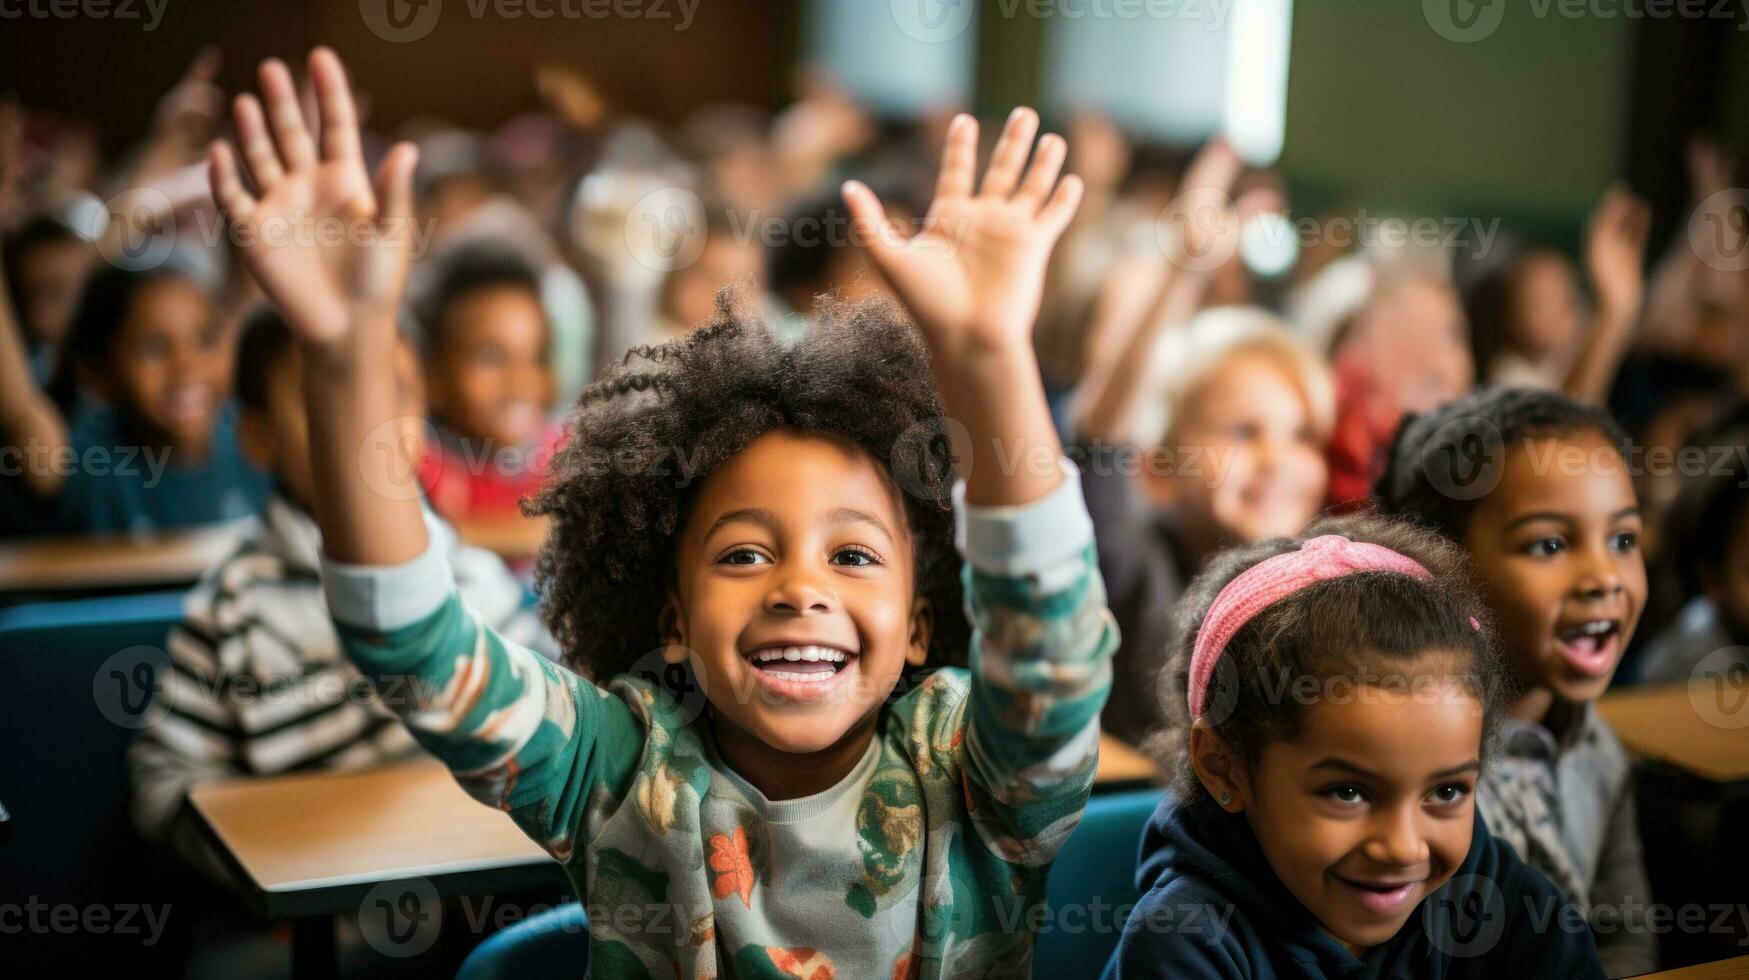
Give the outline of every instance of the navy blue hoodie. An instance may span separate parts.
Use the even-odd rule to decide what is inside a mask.
[[[1142,842],[1138,886],[1144,893],[1126,922],[1117,951],[1105,970],[1105,980],[1190,980],[1350,978],[1414,978],[1418,980],[1454,980],[1458,978],[1605,978],[1587,922],[1542,875],[1522,863],[1507,844],[1494,840],[1477,814],[1470,852],[1451,880],[1419,905],[1396,936],[1358,958],[1331,936],[1282,884],[1268,864],[1245,819],[1204,803],[1184,807],[1169,792],[1149,823]]]

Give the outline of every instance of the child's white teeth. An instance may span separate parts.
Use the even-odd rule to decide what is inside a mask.
[[[844,663],[845,655],[842,651],[831,648],[816,646],[792,646],[780,648],[774,647],[756,651],[753,657],[756,663],[768,663],[778,661],[803,662],[819,662]]]

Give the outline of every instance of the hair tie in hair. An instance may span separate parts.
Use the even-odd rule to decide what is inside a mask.
[[[1264,608],[1314,583],[1363,572],[1385,571],[1427,580],[1432,575],[1417,561],[1382,545],[1355,541],[1339,535],[1325,535],[1304,541],[1298,549],[1265,559],[1234,578],[1220,592],[1205,615],[1197,635],[1190,665],[1188,699],[1192,719],[1202,717],[1208,684],[1219,659],[1232,636]]]

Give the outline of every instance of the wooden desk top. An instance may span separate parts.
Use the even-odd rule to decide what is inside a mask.
[[[1131,746],[1111,735],[1102,733],[1100,737],[1099,759],[1095,782],[1097,788],[1102,784],[1145,782],[1154,782],[1160,775],[1160,771],[1153,761]]]
[[[48,591],[168,585],[193,582],[230,553],[241,539],[244,521],[144,537],[60,536],[21,540],[0,545],[0,592]]]
[[[508,561],[527,559],[537,556],[550,528],[551,520],[545,517],[526,518],[516,514],[502,517],[486,518],[465,518],[453,522],[461,539],[468,544],[491,551]]]
[[[1749,956],[1745,956],[1668,971],[1645,975],[1640,980],[1749,980]]]
[[[479,872],[558,865],[502,813],[482,805],[464,793],[441,763],[429,758],[346,775],[318,773],[212,783],[191,790],[190,803],[257,892],[252,897],[269,918],[343,910],[376,883],[419,877],[439,882],[439,891],[452,894],[467,890],[459,883],[445,888],[438,880]],[[1099,783],[1151,781],[1156,767],[1140,753],[1110,736],[1102,736],[1098,778]]]
[[[316,773],[208,784],[191,790],[189,801],[258,892],[253,896],[269,918],[345,910],[373,884],[418,877],[431,880],[445,893],[466,892],[466,887],[443,888],[440,879],[478,872],[549,866],[536,880],[545,883],[565,880],[556,862],[524,835],[506,814],[478,803],[462,790],[442,764],[431,758],[378,769],[344,774]]]
[[[1630,752],[1664,762],[1711,781],[1725,783],[1749,779],[1749,687],[1717,679],[1686,684],[1628,689],[1607,695],[1598,702],[1598,708]]]

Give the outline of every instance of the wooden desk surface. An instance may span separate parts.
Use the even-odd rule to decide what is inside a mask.
[[[1725,783],[1749,779],[1749,687],[1718,679],[1666,686],[1628,689],[1604,696],[1597,705],[1626,747],[1637,755],[1667,763],[1710,781]]]
[[[378,769],[347,774],[307,774],[209,784],[190,791],[190,802],[258,891],[254,897],[268,918],[344,910],[375,883],[419,877],[437,882],[447,876],[547,866],[532,879],[544,884],[565,880],[557,863],[523,834],[508,815],[485,806],[466,795],[442,764],[430,758]],[[438,891],[453,894],[467,889],[440,886]]]
[[[439,761],[423,759],[380,769],[344,774],[315,773],[207,784],[190,792],[190,803],[258,892],[253,897],[268,917],[343,910],[374,883],[419,877],[435,880],[447,876],[557,864],[503,814],[468,797]],[[1099,783],[1147,781],[1155,777],[1156,767],[1140,753],[1110,736],[1102,736],[1098,778]],[[440,891],[455,893],[462,889],[438,887]]]
[[[1749,980],[1749,956],[1745,956],[1668,971],[1645,975],[1640,980]]]
[[[1151,782],[1158,778],[1160,771],[1153,761],[1131,746],[1110,734],[1101,733],[1099,755],[1096,777],[1096,787],[1100,784]]]
[[[466,518],[453,522],[461,539],[468,544],[491,551],[508,561],[527,559],[537,556],[550,527],[550,519],[545,517],[527,518],[517,515],[493,518]]]
[[[244,525],[243,521],[146,537],[56,536],[0,544],[0,592],[49,591],[164,585],[190,583],[229,554],[240,540]]]

